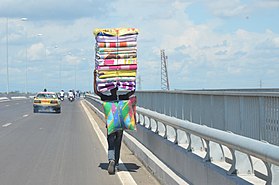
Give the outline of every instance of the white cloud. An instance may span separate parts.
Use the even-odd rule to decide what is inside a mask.
[[[63,20],[67,19],[68,20],[76,18],[85,17],[89,17],[93,15],[101,15],[106,12],[106,10],[110,8],[110,3],[105,1],[97,0],[82,0],[78,1],[74,0],[61,1],[51,0],[42,0],[38,1],[34,0],[25,1],[21,0],[14,0],[12,1],[1,1],[0,16],[7,17],[5,16],[14,17],[22,17],[20,16],[31,18],[34,20],[58,19]],[[104,6],[100,7],[100,4]]]
[[[67,64],[74,65],[72,64],[76,65],[80,63],[80,58],[76,56],[68,55],[66,55],[63,60],[66,62],[66,66]]]
[[[277,37],[273,39],[273,41],[276,47],[279,48],[279,37]]]
[[[248,9],[247,5],[243,4],[240,0],[217,0],[213,1],[209,0],[205,0],[206,4],[213,15],[222,17],[226,17],[237,16],[242,15],[247,13]]]
[[[32,61],[33,60],[42,60],[46,58],[46,50],[44,44],[40,43],[34,43],[36,44],[32,44],[30,48],[27,49],[28,60]]]
[[[262,1],[256,1],[254,7],[260,9],[264,8],[265,9],[272,9],[279,8],[279,1],[277,0],[266,0]]]
[[[264,7],[264,10],[278,7],[278,1],[258,1],[222,0],[215,1],[203,0],[196,1],[190,0],[177,0],[173,1],[165,0],[160,1],[156,0],[133,0],[129,1],[123,0],[118,0],[110,2],[105,2],[98,0],[85,0],[78,3],[73,0],[67,1],[26,1],[24,4],[22,0],[10,1],[2,0],[0,10],[0,16],[11,16],[9,26],[10,48],[10,56],[12,61],[19,60],[24,61],[23,55],[24,47],[28,47],[28,58],[35,64],[36,60],[44,60],[49,65],[43,66],[53,72],[54,76],[58,74],[59,67],[58,63],[62,61],[63,75],[72,75],[75,64],[80,71],[89,70],[82,67],[82,58],[87,58],[93,68],[94,58],[94,37],[91,30],[98,27],[134,27],[139,28],[140,32],[138,36],[138,58],[139,64],[138,73],[142,79],[142,87],[148,89],[160,88],[160,50],[164,48],[169,58],[168,69],[172,88],[183,87],[184,81],[187,81],[187,87],[208,87],[205,78],[212,80],[210,85],[218,87],[221,83],[216,82],[221,78],[224,84],[231,79],[246,78],[242,76],[264,73],[268,68],[263,64],[274,64],[278,57],[279,37],[278,33],[270,28],[263,32],[255,32],[239,27],[235,27],[228,31],[217,31],[230,24],[230,17],[245,16],[250,12],[257,13]],[[186,8],[191,8],[196,3],[207,8],[211,16],[202,24],[195,24],[187,14]],[[5,59],[5,19],[1,19],[0,40],[1,38],[0,57]],[[24,23],[16,20],[23,16],[28,17],[28,21]],[[30,69],[36,71],[37,65],[30,65]],[[0,62],[1,69],[5,68],[5,63]],[[5,75],[5,71],[1,70],[1,79]],[[37,33],[42,33],[43,37],[37,37]],[[269,71],[268,75],[277,75]],[[26,39],[23,31],[28,33]],[[11,6],[14,11],[8,11]],[[23,6],[14,6],[19,3]]]
[[[247,17],[249,14],[260,11],[265,10],[271,9],[275,9],[279,8],[279,1],[277,0],[255,0],[251,1],[235,0],[217,0],[213,1],[209,0],[205,0],[203,1],[208,8],[212,15],[219,17],[225,18],[228,17],[243,16]]]
[[[192,4],[192,2],[190,1],[185,1],[177,0],[172,3],[172,8],[173,6],[176,10],[180,10],[184,11],[188,6]]]

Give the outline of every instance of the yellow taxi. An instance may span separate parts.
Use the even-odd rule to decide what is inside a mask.
[[[58,98],[57,94],[54,92],[38,92],[34,98],[33,103],[33,109],[34,113],[36,113],[40,110],[45,110],[54,111],[58,113],[61,113],[61,103],[59,99]]]

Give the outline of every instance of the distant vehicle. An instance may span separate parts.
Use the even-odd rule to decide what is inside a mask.
[[[62,102],[64,99],[65,94],[64,90],[61,90],[59,94],[58,93],[58,97]]]
[[[38,92],[34,98],[33,103],[33,109],[34,113],[36,113],[40,110],[50,110],[54,111],[58,113],[61,113],[61,103],[59,99],[58,98],[57,94],[54,92]]]
[[[75,97],[74,91],[72,90],[71,89],[68,93],[68,97],[69,101],[72,101],[70,102],[74,101]]]

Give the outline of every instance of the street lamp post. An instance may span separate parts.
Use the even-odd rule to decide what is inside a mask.
[[[61,81],[62,75],[62,71],[61,73],[62,69],[62,63],[61,65],[62,61],[60,59],[59,64],[59,77],[60,91],[62,88],[62,79]]]
[[[7,16],[6,21],[6,68],[7,80],[6,78],[7,82],[6,93],[9,94],[10,88],[9,71],[9,19]],[[26,52],[25,50],[26,58],[26,64],[25,68],[26,66],[25,83],[25,91],[27,95],[27,46],[26,48]],[[29,19],[25,18],[21,18],[21,21],[26,21]],[[25,34],[27,34],[26,32]]]
[[[45,63],[47,63],[47,49],[45,45],[45,51],[44,49],[45,55]],[[44,89],[46,89],[46,74],[44,71]]]
[[[8,28],[9,20],[10,19],[6,18],[6,66],[7,80],[6,78],[7,82],[7,86],[6,90],[8,95],[9,93],[9,45],[8,47],[9,43],[9,38],[8,33],[9,35],[8,31],[9,32]]]
[[[76,77],[77,65],[75,61],[75,63],[75,92],[76,90]]]
[[[61,61],[63,59],[59,59],[59,87],[60,91],[62,88],[61,75],[61,69],[62,71],[61,67],[62,68],[61,64],[62,66]],[[56,45],[53,47],[56,49],[60,48]]]
[[[27,49],[27,45],[26,43],[25,50],[25,61],[26,59],[25,64],[25,93],[27,94],[28,93],[27,90],[27,79],[28,67],[28,63],[27,65],[28,61]],[[25,22],[26,21],[29,19],[25,18],[21,18],[21,21]],[[27,32],[25,28],[25,35],[26,39],[25,37],[26,41],[27,41]]]
[[[46,89],[46,75],[47,74],[43,73],[44,83],[44,85],[43,89]],[[45,63],[46,63],[47,57],[47,51],[46,46],[44,50],[45,59]],[[43,35],[44,34],[41,33],[37,34],[37,36],[42,37]]]

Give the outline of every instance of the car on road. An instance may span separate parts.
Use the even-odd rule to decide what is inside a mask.
[[[49,110],[50,111],[54,111],[58,113],[61,113],[61,103],[58,97],[57,93],[53,92],[38,92],[34,98],[33,103],[33,109],[34,113],[36,113],[40,110],[45,110],[45,111]]]

